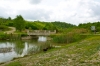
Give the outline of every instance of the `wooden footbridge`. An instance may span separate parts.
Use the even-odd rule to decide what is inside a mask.
[[[47,35],[56,34],[56,30],[50,31],[52,30],[33,30],[29,31],[28,29],[27,34],[31,36],[32,35]]]

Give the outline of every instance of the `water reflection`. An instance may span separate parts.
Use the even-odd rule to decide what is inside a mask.
[[[17,54],[21,55],[25,46],[23,41],[15,41],[14,43],[15,45],[14,50]]]
[[[16,57],[22,57],[28,54],[34,53],[39,51],[43,49],[44,48],[49,46],[48,42],[46,42],[43,40],[43,43],[42,41],[41,43],[39,38],[38,41],[29,40],[25,41],[27,40],[23,41],[19,40],[20,41],[6,41],[0,42],[0,64],[2,62],[6,62],[11,60]],[[43,37],[41,38],[43,39]]]
[[[43,41],[43,42],[47,41],[46,37],[42,36],[39,36],[38,41]]]

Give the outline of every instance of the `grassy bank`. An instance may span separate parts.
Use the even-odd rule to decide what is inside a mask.
[[[43,52],[29,56],[22,58],[17,59],[13,61],[5,63],[5,64],[0,65],[1,66],[63,66],[61,65],[66,66],[99,66],[100,64],[100,36],[94,36],[83,40],[79,42],[77,42],[70,44],[67,45],[59,48],[55,48],[47,51],[48,52]]]
[[[2,32],[0,32],[0,40],[20,40],[22,36],[23,37],[27,36],[27,34],[25,33],[15,33],[11,34],[13,33],[9,34]]]

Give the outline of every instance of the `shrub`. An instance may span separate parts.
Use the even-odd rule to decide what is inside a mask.
[[[21,33],[21,37],[29,36],[27,34],[27,33]]]
[[[6,39],[7,38],[7,34],[5,34],[1,32],[0,33],[0,39]]]
[[[5,31],[3,30],[8,30],[10,28],[6,27],[8,26],[0,25],[0,30]]]

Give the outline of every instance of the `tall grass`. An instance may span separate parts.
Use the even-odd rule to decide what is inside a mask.
[[[87,36],[84,36],[76,34],[72,35],[71,34],[69,35],[58,35],[53,38],[53,42],[60,43],[70,43],[78,41],[83,39]]]
[[[53,36],[53,42],[60,43],[70,43],[78,41],[83,39],[87,37],[84,35],[85,36],[81,35],[79,35],[85,32],[87,30],[82,29],[84,30],[80,29],[75,29],[69,32],[57,35]]]

